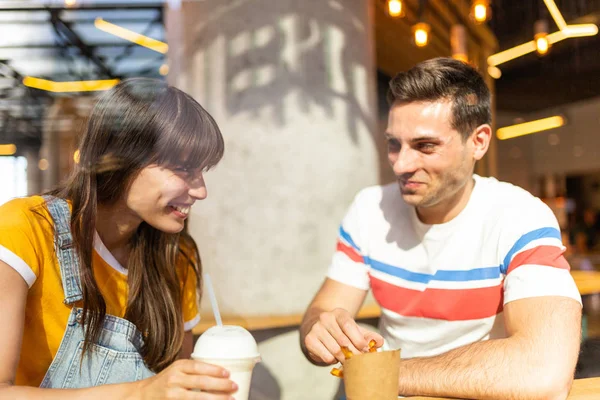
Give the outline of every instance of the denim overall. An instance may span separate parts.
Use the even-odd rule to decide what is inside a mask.
[[[146,367],[139,351],[143,345],[143,338],[136,326],[127,320],[110,315],[106,315],[97,343],[94,343],[81,361],[84,338],[84,331],[82,321],[82,309],[72,306],[65,332],[58,350],[40,386],[44,388],[81,388],[108,384],[130,382],[143,379],[155,374]],[[81,291],[79,262],[74,250],[70,228],[70,209],[65,200],[49,196],[44,196],[55,226],[55,249],[59,263],[65,297],[64,302],[67,306],[83,299]]]

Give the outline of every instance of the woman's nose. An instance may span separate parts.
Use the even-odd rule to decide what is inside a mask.
[[[205,181],[201,172],[193,178],[189,183],[189,194],[193,197],[198,200],[204,200],[207,196],[207,190]]]

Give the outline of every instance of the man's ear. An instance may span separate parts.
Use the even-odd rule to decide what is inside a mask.
[[[476,161],[481,160],[486,153],[489,147],[490,142],[492,138],[492,127],[488,124],[484,124],[477,127],[469,139],[473,146],[473,156]]]

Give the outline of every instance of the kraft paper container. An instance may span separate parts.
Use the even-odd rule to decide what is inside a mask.
[[[345,389],[347,400],[396,400],[398,397],[398,387],[400,356],[400,350],[387,351],[359,354],[345,361],[343,369]]]

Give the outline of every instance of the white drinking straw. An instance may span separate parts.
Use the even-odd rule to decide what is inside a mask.
[[[215,320],[218,326],[223,326],[222,322],[221,317],[219,310],[217,300],[213,288],[209,274],[205,272],[204,276],[205,286],[208,292]]]

